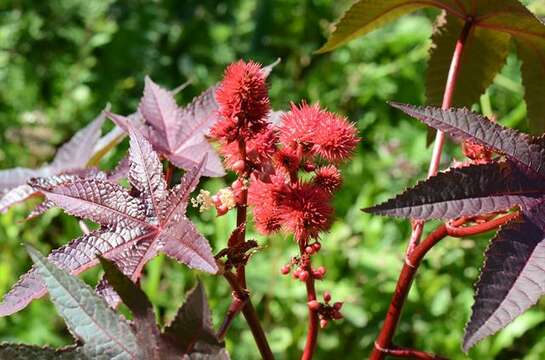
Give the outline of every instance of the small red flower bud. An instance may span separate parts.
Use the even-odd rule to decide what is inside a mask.
[[[216,207],[217,215],[217,216],[221,216],[226,214],[229,210],[230,209],[226,206],[222,204],[222,205]]]
[[[318,311],[319,310],[321,305],[320,304],[317,300],[312,300],[308,302],[308,304],[309,308],[314,311]]]
[[[333,304],[333,308],[336,310],[340,310],[342,307],[343,306],[343,302],[336,302]]]
[[[321,244],[318,242],[317,242],[312,245],[315,251],[316,252],[320,251],[321,247]]]
[[[285,275],[289,274],[291,269],[289,265],[284,265],[283,267],[282,265],[281,272],[284,276]]]
[[[232,168],[235,172],[240,173],[244,172],[245,168],[245,164],[244,160],[237,160],[232,166]]]
[[[323,328],[327,327],[328,324],[328,320],[324,319],[321,319],[320,322],[320,327]]]
[[[319,279],[323,279],[326,273],[326,269],[322,266],[319,267],[313,271],[313,274],[315,278]]]
[[[214,204],[216,207],[220,207],[222,204],[220,197],[216,194],[216,195],[211,196],[211,199]]]
[[[331,299],[331,295],[330,292],[326,291],[325,293],[324,291],[323,298],[326,303],[329,303]]]
[[[299,275],[299,279],[302,281],[306,281],[309,277],[309,275],[308,271],[302,271]]]
[[[339,320],[344,318],[344,316],[337,310],[333,310],[332,314],[332,318],[335,320]]]
[[[294,279],[295,279],[299,278],[301,272],[300,268],[297,268],[292,274]]]
[[[312,246],[308,246],[305,248],[305,252],[310,255],[312,255],[315,251],[313,247]]]

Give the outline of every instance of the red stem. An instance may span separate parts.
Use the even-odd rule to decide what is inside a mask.
[[[413,222],[413,229],[405,263],[399,276],[395,292],[393,296],[382,328],[375,343],[375,346],[370,356],[370,360],[381,360],[385,358],[386,354],[383,350],[392,348],[392,341],[403,306],[411,286],[420,261],[430,248],[447,235],[447,230],[445,225],[441,226],[429,235],[424,242],[420,244],[420,237],[424,225],[423,221]],[[451,106],[457,80],[459,74],[461,61],[467,39],[473,26],[473,18],[467,18],[463,28],[456,44],[451,63],[443,98],[442,108],[447,109]],[[445,137],[443,132],[437,131],[431,160],[428,172],[428,176],[432,176],[436,174],[439,168],[440,160]]]
[[[236,296],[229,309],[222,325],[218,333],[221,338],[225,337],[227,331],[238,312],[241,302],[243,303],[242,312],[251,331],[257,346],[263,359],[268,360],[273,360],[274,356],[271,350],[260,322],[259,318],[248,294],[245,273],[245,265],[236,266],[237,275],[230,272],[225,272],[224,275],[230,284]],[[243,228],[240,232],[237,241],[232,245],[238,245],[245,242],[245,226],[240,227],[247,222],[247,190],[244,186],[241,196],[241,204],[237,205],[237,221],[236,228]],[[243,174],[239,176],[245,185],[249,176],[249,168],[246,160],[246,143],[240,135],[238,143],[240,153],[246,164]]]
[[[383,349],[387,354],[395,357],[404,358],[418,359],[427,360],[446,360],[446,358],[441,357],[437,355],[429,353],[414,349],[398,347],[391,349]]]
[[[241,194],[241,204],[237,206],[237,229],[244,224],[246,224],[247,218],[247,201],[248,191],[246,185],[250,175],[249,170],[248,162],[246,157],[246,145],[244,140],[242,136],[239,136],[239,143],[238,141],[239,151],[242,159],[244,159],[245,165],[244,173],[239,177],[243,182],[244,184]],[[246,288],[245,265],[241,265],[237,267],[237,275],[239,280],[242,287]],[[237,244],[241,244],[245,242],[246,229],[245,225],[240,232],[239,237]]]
[[[319,321],[318,312],[308,307],[308,316],[309,316],[306,342],[304,350],[300,360],[311,360],[316,349],[319,326]],[[315,281],[312,270],[311,257],[305,254],[306,241],[298,241],[299,243],[301,257],[308,256],[308,260],[303,269],[308,272],[309,276],[305,282],[307,294],[307,302],[317,299],[315,288]]]
[[[465,43],[469,35],[473,25],[473,19],[467,19],[457,42],[455,48],[450,66],[442,102],[442,109],[447,109],[451,107],[454,93],[459,73]],[[436,175],[439,169],[442,151],[445,140],[445,134],[441,131],[437,130],[432,155],[428,170],[428,177]],[[413,229],[407,253],[410,253],[419,242],[424,224],[424,221],[413,221]]]
[[[466,237],[487,232],[496,229],[501,226],[520,216],[520,212],[514,212],[498,218],[479,224],[471,226],[465,227],[457,227],[447,223],[444,225],[446,226],[448,235],[452,237]]]
[[[249,297],[248,293],[245,289],[240,286],[237,276],[229,270],[230,271],[224,271],[223,275],[232,287],[233,291],[232,296],[233,300],[230,306],[223,322],[217,334],[218,340],[223,340],[234,319],[246,304]]]

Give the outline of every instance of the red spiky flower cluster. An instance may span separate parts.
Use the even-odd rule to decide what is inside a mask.
[[[281,230],[293,234],[299,246],[299,256],[293,257],[290,262],[282,267],[281,272],[286,275],[291,272],[294,278],[306,283],[310,322],[325,327],[329,321],[341,319],[341,301],[329,306],[330,294],[325,292],[323,303],[317,302],[314,281],[323,279],[326,273],[325,266],[313,267],[310,258],[321,250],[320,235],[331,227],[333,212],[331,204],[333,193],[342,185],[342,175],[337,167],[338,163],[350,157],[359,141],[356,128],[345,118],[322,109],[317,105],[308,105],[304,102],[299,106],[292,104],[289,112],[282,114],[280,124],[269,121],[270,106],[263,69],[257,63],[240,61],[227,67],[224,79],[217,90],[216,98],[220,106],[219,113],[221,119],[211,131],[211,137],[219,142],[225,165],[238,174],[238,178],[228,189],[222,189],[214,196],[203,190],[196,202],[204,209],[215,205],[218,217],[237,207],[237,222],[245,226],[247,204],[252,208],[255,224],[258,231],[264,234],[270,234]],[[238,247],[248,243],[243,241]]]
[[[264,72],[257,63],[239,61],[226,68],[224,79],[217,90],[216,97],[220,107],[219,114],[221,119],[211,132],[211,136],[220,142],[220,151],[224,158],[226,166],[239,174],[244,174],[248,180],[248,203],[252,208],[257,229],[264,234],[284,230],[295,235],[297,240],[302,243],[318,238],[320,233],[329,230],[333,212],[330,202],[333,192],[339,188],[342,182],[341,174],[335,164],[351,156],[359,139],[355,127],[344,118],[322,109],[317,105],[291,105],[291,111],[283,114],[279,126],[268,122],[270,106]],[[301,181],[298,176],[306,171],[314,174],[310,181]],[[232,188],[236,198],[237,189]],[[324,160],[330,164],[323,165]]]
[[[319,158],[336,163],[349,157],[352,153],[358,141],[355,127],[345,119],[322,109],[317,105],[310,106],[304,103],[300,107],[292,105],[291,111],[283,115],[281,124],[276,128],[278,135],[277,151],[272,157],[272,166],[268,167],[270,173],[262,173],[250,183],[248,202],[254,209],[254,217],[258,230],[266,234],[282,229],[294,234],[299,242],[306,243],[312,238],[317,239],[320,233],[329,229],[333,212],[330,204],[332,193],[342,184],[342,176],[334,164],[318,167]],[[305,172],[314,172],[312,180],[306,182],[299,180],[299,175]]]
[[[219,114],[222,119],[211,129],[211,137],[217,140],[222,144],[221,151],[226,160],[226,166],[240,174],[244,172],[246,164],[239,163],[246,158],[250,158],[252,164],[258,167],[272,155],[274,145],[276,141],[276,137],[267,121],[267,117],[270,111],[270,105],[266,83],[266,75],[260,65],[251,61],[247,63],[242,60],[227,67],[222,81],[216,93],[216,98],[220,106]],[[248,156],[244,155],[241,151],[245,151]]]

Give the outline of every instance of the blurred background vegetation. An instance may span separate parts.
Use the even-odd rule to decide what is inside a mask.
[[[270,93],[274,109],[287,109],[290,102],[313,101],[349,117],[357,125],[363,140],[352,162],[344,164],[345,185],[335,199],[336,221],[330,233],[323,236],[323,250],[314,261],[327,267],[327,278],[318,284],[318,291],[331,290],[334,299],[344,299],[345,320],[330,325],[320,336],[317,359],[362,359],[369,352],[384,316],[397,278],[410,229],[407,222],[362,214],[359,209],[391,196],[424,177],[431,151],[425,146],[426,128],[387,106],[388,99],[421,105],[424,101],[424,78],[434,11],[418,12],[324,56],[312,55],[328,34],[329,25],[349,6],[350,0],[153,0],[2,0],[0,8],[0,168],[19,166],[33,167],[52,158],[55,149],[110,102],[115,113],[130,113],[136,108],[146,74],[170,89],[190,79],[193,84],[177,96],[181,105],[220,79],[226,65],[240,58],[257,60],[265,64],[283,58],[270,77]],[[413,287],[396,336],[397,343],[431,351],[456,359],[465,359],[459,345],[472,302],[472,285],[476,281],[489,236],[471,239],[446,239],[427,256]],[[304,344],[307,317],[304,285],[279,274],[280,267],[298,251],[290,237],[278,236],[267,239],[251,233],[264,247],[248,264],[248,281],[272,347],[279,359],[296,359]],[[21,222],[32,204],[23,204],[0,217],[0,293],[4,293],[31,264],[20,243],[29,242],[45,251],[58,246],[81,234],[76,220],[54,210],[31,222]],[[223,279],[197,274],[160,256],[148,265],[141,284],[152,300],[162,322],[169,321],[198,276],[204,279],[217,326],[230,302],[230,290]],[[545,302],[540,303],[496,336],[481,342],[468,356],[475,359],[544,359],[545,351]],[[0,340],[60,346],[71,342],[70,336],[49,300],[38,300],[19,314],[0,319]],[[522,99],[519,62],[513,54],[505,67],[476,109],[496,113],[501,123],[525,130],[526,109]],[[216,251],[223,247],[236,219],[231,215],[216,219],[212,213],[191,214]],[[255,359],[259,356],[244,319],[238,318],[226,341],[233,359]],[[103,167],[112,167],[127,147],[126,141],[104,160]],[[442,165],[462,157],[456,145],[449,144]],[[538,15],[545,16],[545,0],[525,1]],[[224,186],[224,180],[211,179],[201,185],[212,191]],[[99,275],[98,269],[85,275],[86,280],[93,284]]]

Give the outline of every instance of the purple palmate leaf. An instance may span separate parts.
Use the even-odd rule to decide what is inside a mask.
[[[466,109],[455,109],[443,110],[438,108],[393,104],[397,108],[433,127],[459,140],[468,140],[488,147],[505,156],[508,160],[456,169],[432,177],[393,199],[365,210],[369,212],[420,219],[439,218],[446,219],[499,211],[518,206],[521,210],[522,216],[502,227],[486,252],[486,262],[478,282],[472,316],[467,326],[463,346],[466,351],[480,340],[500,330],[538,301],[545,293],[545,138],[532,136],[504,127]]]
[[[104,229],[97,230],[74,240],[68,244],[58,249],[54,250],[48,257],[49,260],[60,268],[65,270],[73,274],[78,274],[94,266],[98,263],[97,255],[101,255],[105,257],[109,258],[138,242],[146,238],[149,235],[141,228],[133,228],[117,227],[110,230]],[[34,267],[30,271],[23,275],[19,280],[5,296],[0,304],[0,316],[9,315],[26,307],[33,300],[46,294],[46,287],[44,283]]]
[[[183,108],[177,107],[172,93],[160,87],[147,77],[143,97],[140,102],[139,109],[154,136],[163,144],[166,139],[167,148],[165,156],[177,166],[186,169],[192,168],[205,155],[209,156],[207,161],[203,175],[216,176],[223,176],[224,172],[220,159],[205,137],[210,129],[218,120],[217,114],[218,106],[215,97],[216,86],[212,86],[194,99],[190,104]]]
[[[458,140],[469,140],[475,143],[486,146],[506,156],[513,161],[545,178],[545,148],[539,139],[513,129],[507,128],[490,120],[483,116],[465,109],[451,109],[445,110],[435,107],[422,107],[391,102],[391,105],[403,111],[413,117],[436,129],[441,131]]]
[[[218,270],[210,247],[206,239],[200,235],[185,214],[189,194],[195,187],[202,172],[206,158],[184,176],[180,186],[175,187],[172,191],[167,190],[160,161],[148,142],[134,130],[130,130],[130,165],[128,179],[134,191],[130,192],[119,185],[102,179],[77,178],[57,186],[40,188],[48,200],[73,215],[91,220],[101,225],[100,229],[79,238],[52,253],[49,258],[54,263],[61,268],[76,274],[95,265],[99,255],[114,261],[123,273],[135,281],[139,278],[144,265],[161,250],[190,267],[213,273]],[[44,284],[38,279],[33,270],[24,275],[6,296],[0,306],[0,315],[10,314],[23,308],[33,299],[42,296],[45,292]],[[115,305],[119,301],[112,294],[105,282],[99,284],[99,291],[106,295],[111,304]],[[131,195],[137,193],[138,197]]]
[[[222,165],[221,160],[207,138],[209,131],[219,119],[218,114],[219,106],[214,95],[219,85],[215,84],[193,99],[191,103],[182,108],[177,105],[174,97],[176,93],[165,89],[159,86],[147,76],[145,82],[144,94],[140,101],[137,112],[126,117],[111,113],[107,114],[118,126],[128,132],[129,123],[141,133],[152,145],[154,149],[178,167],[188,170],[196,166],[203,157],[208,157],[202,174],[208,176],[223,176],[225,172]],[[262,69],[267,77],[272,70],[281,60],[279,59]]]
[[[454,168],[436,175],[410,189],[394,198],[383,203],[363,210],[371,213],[417,219],[451,219],[456,217],[488,213],[508,209],[514,206],[528,208],[536,204],[539,199],[545,195],[545,181],[536,177],[530,177],[513,163],[508,161],[478,165],[473,165],[460,168]]]
[[[59,180],[59,175],[66,174],[76,175],[82,177],[81,171],[85,171],[89,161],[93,156],[95,151],[95,147],[100,138],[102,125],[105,119],[105,115],[103,111],[99,116],[92,121],[89,125],[79,131],[66,143],[58,150],[51,164],[47,164],[37,169],[17,168],[4,170],[0,170],[0,213],[6,211],[12,206],[34,195],[39,195],[39,191],[26,183],[33,178],[47,178],[51,177],[51,182],[55,182]],[[106,111],[110,109],[107,106]]]
[[[141,100],[137,112],[127,117],[111,113],[107,114],[118,126],[128,132],[130,127],[135,128],[152,144],[154,149],[171,161],[175,166],[188,170],[194,167],[206,154],[207,160],[203,174],[209,176],[224,176],[224,171],[220,159],[216,152],[206,138],[208,132],[218,119],[217,115],[218,105],[215,99],[216,84],[194,99],[190,104],[183,108],[178,107],[175,101],[173,93],[155,84],[150,78],[146,76],[144,95]]]
[[[466,351],[479,341],[503,328],[540,299],[545,293],[545,202],[529,211],[525,211],[520,219],[511,222],[502,228],[492,241],[486,253],[486,259],[477,286],[471,319],[466,328],[463,347]]]

